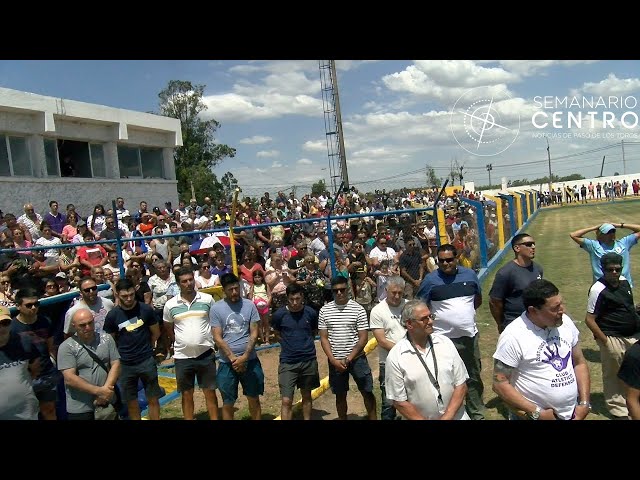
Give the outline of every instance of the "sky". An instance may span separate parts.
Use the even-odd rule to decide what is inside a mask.
[[[588,178],[603,175],[640,172],[640,60],[607,60],[413,60],[337,60],[337,80],[349,183],[362,191],[423,186],[427,167],[432,167],[439,178],[448,176],[454,164],[462,168],[464,181],[472,181],[478,186],[501,181],[539,178],[549,174],[549,154],[553,174],[563,176],[578,172]],[[220,177],[229,170],[247,195],[285,190],[309,191],[312,184],[322,179],[331,186],[331,173],[339,175],[330,165],[319,61],[143,60],[13,60],[0,62],[0,87],[137,111],[158,112],[158,94],[172,80],[185,80],[205,87],[203,118],[221,122],[214,139],[238,150],[213,170]],[[335,136],[329,136],[333,148]]]

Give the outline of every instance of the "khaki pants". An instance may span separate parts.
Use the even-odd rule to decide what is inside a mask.
[[[625,353],[628,348],[638,341],[640,337],[640,333],[630,337],[618,337],[608,336],[606,344],[597,341],[600,351],[602,373],[603,391],[606,406],[610,414],[617,417],[624,417],[628,416],[628,410],[626,405],[625,392],[625,387],[623,383],[617,375]]]

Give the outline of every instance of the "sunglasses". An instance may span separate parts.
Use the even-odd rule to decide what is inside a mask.
[[[345,293],[346,291],[346,287],[342,287],[344,288],[333,288],[332,291],[336,293]]]
[[[94,287],[88,287],[81,290],[86,293],[97,291],[97,286],[92,286]]]
[[[8,327],[11,325],[12,321],[11,319],[4,319],[0,320],[0,326],[4,327]]]
[[[604,269],[607,272],[620,272],[622,271],[622,267],[608,267]]]
[[[40,306],[40,302],[38,301],[31,303],[24,303],[24,307],[28,309],[34,308],[38,308]]]
[[[523,245],[530,248],[535,247],[535,242],[524,242],[516,245],[516,246],[521,245]]]
[[[455,261],[457,259],[454,257],[451,257],[447,258],[438,258],[438,262],[441,263],[451,263]]]

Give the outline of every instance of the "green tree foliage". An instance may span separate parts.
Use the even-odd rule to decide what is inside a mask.
[[[426,183],[428,187],[440,187],[442,184],[442,179],[436,175],[434,168],[431,167],[427,165],[426,179]]]
[[[324,179],[322,179],[312,185],[312,189],[311,193],[313,194],[317,194],[318,195],[325,192],[326,190],[326,185]]]
[[[171,80],[165,89],[159,93],[161,115],[179,119],[181,123],[183,146],[175,148],[174,157],[176,170],[177,186],[180,198],[186,201],[191,197],[191,182],[193,182],[196,198],[200,203],[205,196],[209,196],[217,202],[225,191],[225,186],[219,182],[211,169],[227,157],[234,157],[236,152],[234,148],[215,142],[215,133],[220,127],[220,123],[213,119],[204,121],[199,115],[208,108],[202,99],[205,85],[192,85],[190,81]],[[229,172],[229,180],[237,182]]]

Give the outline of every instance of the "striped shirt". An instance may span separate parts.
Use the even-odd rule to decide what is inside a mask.
[[[358,341],[359,336],[358,332],[362,330],[368,330],[368,324],[366,311],[362,306],[353,300],[349,299],[345,305],[336,305],[335,301],[325,304],[319,311],[318,330],[328,330],[328,338],[331,348],[331,352],[335,359],[340,360],[346,358],[351,352]]]
[[[191,303],[186,302],[180,295],[173,297],[166,302],[163,313],[164,322],[173,323],[175,336],[174,349],[174,359],[180,359],[195,358],[214,347],[210,324],[211,318],[211,307],[214,301],[212,296],[198,291],[194,299]]]

